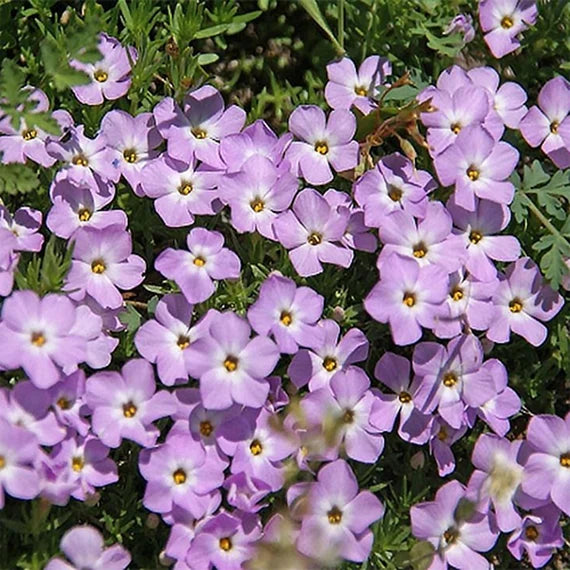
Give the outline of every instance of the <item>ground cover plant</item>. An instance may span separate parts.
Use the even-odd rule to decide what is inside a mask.
[[[569,317],[565,302],[570,284],[570,158],[569,7],[565,1],[499,0],[389,0],[152,2],[145,0],[107,4],[32,0],[0,4],[0,568],[192,569],[503,569],[568,567],[570,498]]]

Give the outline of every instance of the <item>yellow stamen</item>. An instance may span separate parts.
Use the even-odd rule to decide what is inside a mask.
[[[254,212],[258,213],[264,210],[264,203],[260,198],[256,198],[256,199],[251,202],[250,201],[250,206],[254,211]]]
[[[408,403],[412,401],[412,397],[408,392],[404,391],[401,391],[399,395],[399,401],[404,404]]]
[[[91,265],[92,272],[96,274],[101,274],[106,270],[106,266],[103,260],[99,259],[98,260],[94,260]]]
[[[180,335],[177,341],[178,346],[181,350],[185,350],[190,345],[190,341],[189,337],[184,335]]]
[[[82,470],[84,466],[84,460],[81,456],[76,456],[72,458],[72,469],[76,472],[78,472]]]
[[[4,468],[6,464],[6,461],[4,456],[0,455],[0,469]]]
[[[202,267],[205,265],[206,261],[203,257],[199,256],[193,260],[194,265],[199,266],[197,267]]]
[[[230,355],[226,358],[224,362],[224,366],[228,372],[233,372],[237,369],[238,365],[238,359],[235,357]]]
[[[416,301],[414,293],[410,293],[406,292],[403,297],[403,303],[410,308],[414,306]]]
[[[470,242],[475,245],[479,243],[483,237],[482,233],[476,230],[472,230],[470,233],[469,238]]]
[[[200,431],[201,435],[205,437],[209,437],[213,431],[214,427],[213,426],[209,420],[205,420],[200,422]]]
[[[450,388],[456,385],[458,381],[458,379],[455,373],[451,372],[447,372],[443,377],[443,383],[446,387]]]
[[[82,154],[79,154],[73,157],[71,162],[75,165],[85,167],[87,167],[89,163],[88,159]]]
[[[504,16],[501,21],[501,27],[505,29],[509,29],[513,27],[514,23],[512,17],[508,16]]]
[[[176,485],[180,485],[186,482],[187,478],[186,472],[183,469],[179,468],[172,474],[173,479]]]
[[[123,413],[126,418],[131,418],[135,416],[137,412],[137,408],[132,401],[129,401],[129,402],[123,405]]]
[[[443,533],[443,537],[445,540],[447,544],[451,544],[455,542],[459,536],[459,534],[458,530],[452,527],[450,527]]]
[[[560,465],[566,468],[570,468],[570,453],[564,453],[560,458]]]
[[[529,540],[535,542],[539,535],[539,533],[537,529],[534,525],[529,525],[525,530],[525,537]]]
[[[462,127],[459,123],[453,123],[450,128],[451,128],[452,132],[457,135],[461,131]]]
[[[522,301],[518,300],[520,299],[514,298],[509,304],[509,308],[512,313],[519,313],[522,311],[523,307]]]
[[[557,121],[553,121],[550,125],[550,130],[552,134],[558,134],[559,122]]]
[[[263,445],[258,441],[260,440],[254,439],[250,445],[250,450],[252,454],[252,455],[256,456],[262,453],[263,449]]]
[[[453,300],[457,302],[463,299],[464,297],[464,293],[462,289],[456,286],[452,290],[450,294]]]
[[[467,169],[466,173],[469,178],[471,181],[475,181],[479,179],[480,174],[479,170],[474,166],[472,165]]]
[[[58,399],[56,403],[59,408],[63,410],[66,410],[70,409],[71,405],[70,401],[66,398],[63,396]]]
[[[318,141],[315,145],[314,147],[316,152],[322,155],[326,155],[329,151],[329,149],[328,144],[324,141]]]
[[[194,137],[198,139],[203,139],[207,137],[207,132],[203,129],[199,127],[195,127],[191,129],[191,131]]]
[[[232,549],[232,542],[230,538],[228,537],[224,537],[219,540],[219,545],[222,550],[227,552],[228,551]]]
[[[330,524],[338,524],[341,522],[342,518],[342,512],[338,507],[334,506],[327,514],[328,520]]]
[[[101,83],[105,82],[108,78],[108,74],[106,71],[98,69],[94,72],[93,77],[94,75],[95,80]]]
[[[413,255],[414,257],[420,259],[426,256],[427,251],[427,246],[422,242],[420,242],[413,247]]]
[[[123,152],[123,156],[125,160],[129,163],[135,163],[138,159],[138,157],[135,149],[125,149]]]
[[[446,428],[443,426],[441,426],[437,434],[437,438],[441,441],[445,441],[446,440],[448,436]]]
[[[193,189],[193,185],[189,182],[185,182],[183,181],[178,188],[178,191],[180,194],[185,196],[191,193]]]
[[[280,320],[283,325],[287,327],[291,325],[292,321],[292,316],[290,312],[286,311],[282,311],[280,316]]]
[[[89,221],[92,215],[91,211],[89,209],[85,208],[81,208],[78,212],[78,217],[81,222],[85,222]]]
[[[354,412],[351,410],[345,410],[345,412],[342,419],[343,419],[343,423],[348,424],[353,423],[354,419]]]
[[[323,366],[328,372],[332,372],[333,371],[337,368],[338,364],[336,358],[329,356],[328,356],[323,359]]]
[[[32,128],[30,129],[25,129],[22,133],[22,137],[25,141],[29,141],[34,139],[36,138],[38,134],[36,129]]]
[[[314,246],[318,245],[323,242],[322,241],[322,235],[316,232],[313,232],[308,236],[307,241],[310,245]]]
[[[403,194],[403,191],[399,188],[395,186],[389,185],[388,190],[389,188],[388,195],[392,201],[396,202],[400,200]]]
[[[31,336],[31,343],[36,346],[38,347],[42,347],[46,343],[46,339],[43,333],[41,332],[33,332]]]

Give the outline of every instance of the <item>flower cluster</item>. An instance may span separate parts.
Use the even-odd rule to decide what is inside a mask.
[[[333,110],[328,114],[314,105],[299,106],[289,117],[289,132],[278,137],[262,120],[245,127],[245,112],[236,106],[225,107],[221,94],[208,84],[188,93],[181,104],[168,97],[137,117],[120,110],[108,111],[93,139],[64,112],[54,112],[66,134],[54,137],[24,126],[17,132],[5,117],[0,124],[0,149],[4,163],[29,159],[55,168],[46,227],[73,247],[73,258],[60,295],[11,289],[20,252],[42,250],[41,213],[24,207],[12,214],[0,207],[0,295],[4,298],[0,321],[0,371],[23,370],[26,378],[0,391],[0,507],[6,494],[21,499],[42,498],[57,505],[90,498],[99,488],[119,481],[113,453],[126,439],[139,445],[138,468],[145,481],[143,504],[171,527],[162,557],[182,569],[231,569],[286,549],[296,568],[318,568],[341,560],[366,561],[373,544],[371,525],[385,514],[377,495],[359,488],[354,463],[375,464],[399,414],[398,435],[410,444],[428,445],[442,477],[456,468],[451,446],[480,418],[495,433],[480,436],[472,458],[476,469],[467,488],[455,481],[442,487],[433,502],[412,507],[413,534],[431,541],[440,559],[460,568],[488,566],[478,553],[491,549],[499,531],[512,532],[508,547],[517,559],[527,549],[534,565],[546,560],[560,543],[559,512],[569,515],[570,417],[533,417],[525,445],[504,438],[521,404],[499,359],[486,358],[482,342],[507,343],[512,331],[537,347],[548,335],[545,325],[562,307],[562,298],[543,282],[535,262],[522,255],[516,237],[500,234],[509,224],[514,188],[509,180],[520,154],[501,138],[506,128],[519,129],[531,144],[541,144],[545,121],[551,121],[543,148],[550,157],[566,144],[567,113],[552,102],[568,84],[558,77],[539,100],[542,111],[525,109],[526,93],[517,83],[500,83],[492,68],[448,69],[418,97],[428,109],[422,116],[438,182],[452,191],[446,204],[429,196],[439,188],[435,178],[398,153],[386,155],[354,181],[352,193],[321,187],[360,165],[356,115],[374,111],[392,68],[385,59],[373,55],[357,69],[348,58],[329,64],[325,97]],[[325,315],[325,298],[301,279],[322,273],[326,264],[349,268],[359,250],[376,255],[379,279],[362,303],[374,320],[389,327],[395,345],[414,345],[411,360],[388,351],[376,362],[374,387],[365,370],[370,341],[360,328],[345,330]],[[297,280],[273,270],[262,282],[255,301],[243,310],[211,306],[221,282],[241,279],[243,262],[230,248],[233,233],[255,233],[283,247]],[[113,208],[120,180],[141,200],[150,199],[166,228],[188,228],[185,247],[165,247],[152,261],[138,256],[125,212]],[[125,291],[136,290],[152,267],[176,289],[159,299],[152,317],[137,330],[133,341],[140,356],[107,369],[117,344]],[[89,66],[75,65],[93,76],[91,84],[73,89],[80,102],[94,105],[125,94],[136,53],[102,34],[102,62]],[[120,546],[104,550],[101,535],[87,526],[67,532],[60,547],[75,567],[125,568],[130,558]],[[477,504],[476,512],[460,519],[455,508],[464,497]],[[287,510],[268,513],[273,493],[286,497]],[[46,96],[34,89],[29,95],[47,109]],[[426,328],[438,339],[419,342]],[[47,567],[71,567],[56,558]]]

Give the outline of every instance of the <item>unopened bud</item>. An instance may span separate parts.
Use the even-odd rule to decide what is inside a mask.
[[[425,456],[424,454],[421,450],[416,453],[410,458],[410,464],[412,468],[416,470],[419,469],[423,468],[423,467],[425,463]]]
[[[60,23],[65,26],[69,22],[71,15],[71,11],[68,9],[67,9],[61,14],[60,19]]]
[[[145,523],[146,527],[152,530],[156,529],[158,526],[160,522],[160,517],[154,513],[150,513],[147,517]]]
[[[336,306],[333,310],[331,316],[332,319],[338,323],[340,323],[344,320],[345,316],[345,312],[343,308],[339,306]]]

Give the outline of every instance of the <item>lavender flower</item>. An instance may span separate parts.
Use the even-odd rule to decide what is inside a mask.
[[[160,432],[151,422],[174,413],[176,406],[169,393],[165,391],[155,392],[156,387],[152,365],[141,359],[134,359],[129,361],[122,367],[121,372],[107,371],[94,374],[86,382],[86,401],[92,412],[92,429],[104,444],[114,448],[119,446],[123,438],[132,440],[144,447],[152,447]]]
[[[418,222],[409,214],[404,211],[397,210],[387,215],[384,219],[379,232],[380,238],[384,245],[378,258],[377,265],[381,273],[386,261],[393,253],[413,259],[422,267],[432,264],[439,265],[449,273],[455,271],[460,268],[466,256],[466,245],[462,239],[452,234],[452,220],[451,216],[440,202],[429,202],[426,208],[425,217]]]
[[[354,186],[354,195],[356,202],[364,209],[365,222],[368,227],[380,228],[383,223],[385,216],[394,210],[402,210],[416,217],[424,218],[427,204],[427,194],[436,188],[435,180],[426,171],[416,170],[408,159],[399,153],[395,153],[384,157],[376,164],[375,168],[364,173],[356,182]]]
[[[226,175],[220,185],[220,199],[231,207],[231,222],[239,233],[256,231],[268,239],[276,239],[273,223],[279,213],[287,209],[290,205],[297,190],[297,179],[287,170],[277,168],[269,159],[262,156],[253,156],[242,165],[239,172]]]
[[[144,166],[159,154],[155,149],[163,141],[155,125],[152,113],[142,113],[134,117],[121,110],[113,110],[106,114],[101,121],[101,133],[106,139],[109,156],[113,168],[125,178],[137,196],[144,196],[141,186],[141,172]],[[118,179],[117,173],[109,176],[113,179]]]
[[[520,526],[510,535],[507,545],[510,552],[517,560],[521,560],[525,551],[534,568],[542,568],[550,559],[554,551],[564,545],[564,540],[559,522],[559,511],[554,507],[550,505],[536,510],[523,518]]]
[[[157,305],[155,312],[156,320],[151,320],[145,323],[137,332],[135,339],[135,345],[142,356],[152,363],[156,363],[159,377],[164,384],[168,386],[186,382],[189,374],[189,357],[188,346],[206,334],[211,313],[209,313],[194,326],[190,326],[193,308],[180,293],[163,296]]]
[[[475,512],[467,519],[457,518],[457,507],[465,496],[465,488],[459,482],[454,480],[442,486],[436,493],[435,501],[416,504],[410,510],[413,535],[418,538],[428,540],[436,550],[435,557],[430,568],[447,568],[447,563],[461,570],[482,569],[487,569],[490,563],[479,553],[491,550],[497,539],[497,534],[491,530],[489,516]]]
[[[29,159],[46,168],[52,166],[55,162],[55,158],[47,151],[46,144],[53,137],[37,126],[31,127],[27,125],[25,121],[21,120],[19,125],[13,125],[9,116],[0,117],[0,148],[1,162],[5,164],[12,163],[25,163]],[[33,112],[47,112],[49,108],[49,101],[44,92],[36,88],[30,90],[29,99],[36,102]],[[67,111],[57,110],[52,113],[52,117],[56,120],[61,130],[67,129],[73,125],[73,119]]]
[[[143,450],[140,455],[139,466],[142,475],[147,481],[143,502],[146,508],[159,513],[169,513],[176,505],[190,513],[197,519],[205,514],[210,500],[209,494],[215,491],[222,485],[224,479],[223,470],[227,463],[221,465],[217,462],[212,462],[201,443],[196,441],[189,435],[175,434],[169,436],[164,444],[149,450]]]
[[[500,58],[516,50],[520,45],[519,34],[535,23],[538,13],[535,0],[482,0],[479,5],[479,18],[482,30],[486,32],[484,38],[494,57]]]
[[[366,560],[372,546],[373,536],[368,527],[383,516],[384,508],[378,498],[368,491],[359,492],[356,478],[346,462],[340,459],[323,466],[319,471],[317,481],[311,484],[304,496],[303,505],[304,514],[301,524],[301,531],[297,540],[297,548],[305,555],[330,561],[336,556],[340,556],[344,559],[359,562]],[[295,484],[288,492],[288,501],[290,505],[299,493]]]
[[[220,142],[220,155],[226,166],[226,172],[231,173],[239,172],[243,164],[253,156],[261,156],[268,159],[278,167],[281,163],[285,152],[294,137],[291,133],[286,133],[278,138],[266,123],[262,120],[257,120],[247,127],[240,133],[227,135]]]
[[[369,347],[368,340],[362,331],[356,328],[351,329],[339,340],[340,328],[335,321],[327,319],[320,322],[318,327],[322,328],[322,341],[310,350],[301,349],[294,356],[288,369],[289,376],[297,388],[302,387],[308,383],[310,391],[312,391],[329,385],[333,376],[340,371],[349,369],[355,363],[367,359]]]
[[[439,179],[444,186],[449,186],[455,184],[455,203],[469,211],[474,211],[476,206],[475,196],[503,204],[508,204],[512,201],[514,194],[514,185],[507,179],[512,173],[519,159],[519,154],[517,150],[506,142],[496,142],[490,134],[483,128],[478,126],[463,130],[458,134],[456,142],[435,158],[434,163]]]
[[[205,522],[200,528],[196,535],[188,552],[187,560],[198,569],[208,569],[214,567],[220,570],[230,570],[242,568],[244,563],[253,557],[255,550],[255,545],[261,537],[261,526],[258,518],[254,515],[243,515],[226,513],[222,511]]]
[[[416,345],[413,356],[414,372],[422,378],[422,383],[416,395],[417,404],[425,411],[431,412],[437,407],[440,415],[452,428],[459,429],[465,422],[464,412],[466,405],[474,407],[481,405],[495,395],[494,384],[488,371],[482,368],[483,350],[480,341],[473,335],[461,335],[451,340],[445,350],[439,343],[426,342]]]
[[[493,201],[475,199],[475,210],[470,211],[457,204],[457,197],[453,196],[447,203],[447,208],[453,218],[454,225],[458,228],[454,233],[461,235],[467,247],[467,258],[464,267],[477,279],[483,281],[491,281],[496,277],[497,271],[492,261],[515,261],[520,256],[520,244],[515,236],[498,236],[492,235],[505,229],[509,223],[511,217],[509,208],[503,204],[498,204]]]
[[[323,271],[322,263],[330,263],[347,268],[352,263],[353,255],[352,251],[336,243],[341,239],[347,228],[350,212],[346,208],[336,212],[321,195],[313,189],[307,188],[297,195],[293,204],[292,210],[288,210],[278,216],[273,225],[274,230],[278,240],[289,250],[289,256],[298,274],[305,277],[317,274]]]
[[[214,214],[213,203],[218,196],[217,187],[219,174],[210,170],[202,164],[198,166],[194,157],[190,156],[187,163],[172,159],[166,155],[146,163],[140,175],[142,192],[147,196],[154,199],[154,208],[167,226],[172,227],[181,227],[193,224],[195,215],[210,215]]]
[[[83,63],[73,59],[70,63],[71,66],[88,74],[91,78],[91,84],[72,86],[72,91],[80,102],[86,105],[100,105],[106,100],[115,100],[126,94],[131,84],[130,74],[131,70],[131,63],[135,63],[137,59],[137,51],[132,47],[124,48],[117,39],[101,33],[99,39],[99,44],[98,48],[103,58],[95,63]]]
[[[250,340],[251,330],[247,322],[231,311],[214,315],[209,322],[209,335],[199,339],[188,347],[188,368],[192,376],[200,379],[200,391],[205,408],[217,410],[229,408],[234,402],[251,407],[258,408],[264,404],[269,390],[269,385],[265,379],[273,370],[279,358],[279,351],[273,342],[266,337],[259,336]]]
[[[65,561],[57,557],[52,559],[46,566],[44,570],[79,570],[90,567],[94,570],[123,570],[128,566],[131,560],[130,554],[120,545],[115,545],[105,550],[103,538],[96,529],[87,525],[74,527],[65,533],[60,544],[61,549],[71,563]]]
[[[495,342],[504,343],[509,340],[511,330],[524,338],[535,347],[543,343],[547,335],[547,328],[538,321],[549,321],[559,312],[563,304],[562,297],[548,286],[543,284],[539,269],[533,261],[525,257],[509,265],[504,275],[499,275],[500,284],[493,298],[493,302],[495,306],[495,316],[487,332],[487,337]]]
[[[302,176],[309,184],[316,185],[326,184],[333,179],[331,166],[338,172],[349,170],[357,165],[359,157],[357,141],[352,140],[356,130],[356,120],[353,114],[346,110],[340,109],[332,111],[327,121],[324,113],[320,108],[310,105],[302,105],[293,111],[289,119],[289,130],[302,141],[294,141],[287,150],[286,157],[291,163],[293,172],[298,176]]]
[[[74,371],[79,363],[84,362],[86,355],[85,339],[75,334],[70,334],[70,330],[76,322],[77,314],[73,303],[63,295],[49,294],[40,299],[33,291],[16,291],[4,303],[2,309],[2,320],[0,324],[0,365],[5,369],[14,369],[21,366],[34,384],[40,388],[47,388],[59,381],[62,370],[68,374]]]
[[[142,258],[132,253],[131,235],[120,226],[113,226],[102,230],[93,228],[82,228],[75,233],[73,259],[63,290],[69,291],[69,297],[77,301],[81,301],[88,295],[103,307],[113,309],[121,307],[123,303],[123,299],[118,289],[132,289],[143,281],[143,275],[146,269],[146,264]]]
[[[318,343],[322,336],[321,329],[315,326],[322,314],[325,299],[307,287],[296,287],[295,282],[277,274],[273,274],[266,279],[261,286],[258,299],[249,309],[247,315],[249,321],[254,330],[261,335],[273,335],[281,353],[295,354],[300,346],[310,347]]]
[[[46,223],[49,229],[56,235],[65,239],[71,239],[80,227],[91,227],[101,230],[111,226],[116,226],[126,229],[128,221],[125,212],[121,210],[103,210],[101,209],[112,201],[113,195],[102,196],[86,184],[80,185],[75,184],[69,179],[63,179],[55,182],[51,195],[53,205],[47,216]]]
[[[229,249],[223,247],[224,238],[221,233],[200,228],[194,228],[188,235],[186,240],[189,251],[175,250],[171,248],[165,249],[158,257],[155,262],[155,268],[166,277],[175,281],[189,303],[200,303],[209,298],[215,292],[215,286],[213,280],[230,279],[235,279],[239,277],[241,269],[241,263],[237,255]]]
[[[447,295],[447,273],[437,265],[420,266],[417,261],[395,254],[385,258],[380,280],[364,299],[364,308],[376,320],[382,323],[389,323],[394,343],[402,345],[412,344],[422,337],[422,327],[433,328],[437,318],[441,313],[441,306]]]
[[[24,428],[13,426],[0,417],[0,510],[5,506],[5,493],[11,496],[22,499],[32,499],[40,493],[39,478],[32,466],[39,452],[37,440],[35,436]]]
[[[430,433],[428,426],[432,416],[423,413],[419,408],[416,402],[416,398],[418,391],[421,386],[422,378],[417,376],[411,382],[410,377],[410,362],[405,358],[387,351],[380,359],[375,366],[374,375],[377,380],[391,389],[395,394],[377,393],[377,397],[373,404],[370,420],[373,426],[377,427],[380,431],[391,431],[397,416],[400,416],[398,435],[406,441],[418,444],[423,444],[428,440]]]
[[[334,375],[329,386],[314,390],[303,399],[301,404],[309,430],[320,427],[323,431],[324,438],[334,450],[331,458],[336,459],[341,446],[349,458],[366,463],[375,463],[384,448],[384,439],[375,425],[372,410],[376,410],[376,396],[370,390],[370,380],[360,368],[350,367],[345,371],[341,371]]]
[[[294,435],[275,426],[275,418],[271,412],[263,408],[258,410],[248,410],[233,418],[229,418],[219,430],[219,444],[224,453],[232,457],[231,472],[235,474],[244,473],[249,476],[264,481],[274,493],[281,489],[285,481],[286,470],[283,460],[292,455],[298,446]]]
[[[463,34],[463,43],[466,44],[472,41],[475,37],[475,31],[471,15],[457,14],[451,21],[443,33],[446,35],[457,33]]]
[[[95,492],[95,488],[112,484],[118,481],[117,465],[108,457],[109,449],[98,438],[90,434],[86,438],[69,436],[52,451],[52,458],[55,465],[61,465],[67,474],[66,481],[73,484],[71,495],[75,498],[84,501]]]
[[[527,430],[527,441],[531,446],[531,453],[525,463],[522,484],[522,489],[532,497],[540,500],[549,499],[566,514],[570,516],[570,495],[569,491],[570,469],[570,412],[564,419],[551,415],[534,416],[529,422]]]
[[[233,105],[224,110],[224,103],[221,94],[213,86],[207,85],[190,92],[184,97],[183,110],[170,98],[163,99],[154,109],[154,115],[159,133],[167,140],[168,155],[172,158],[187,162],[193,154],[197,159],[214,168],[223,170],[225,166],[219,155],[219,141],[225,137],[239,132],[243,126],[245,119],[245,112],[240,108]]]
[[[330,107],[334,109],[350,109],[353,104],[361,113],[366,115],[377,107],[372,98],[377,94],[378,88],[385,83],[386,77],[391,74],[392,70],[391,64],[387,58],[374,55],[366,58],[362,63],[357,73],[354,63],[350,59],[345,57],[338,61],[333,62],[327,65],[327,75],[329,80],[325,87],[325,98]]]
[[[519,126],[521,133],[527,142],[533,147],[541,146],[541,150],[548,155],[558,168],[562,169],[570,167],[570,119],[568,115],[570,111],[570,84],[563,76],[558,76],[545,83],[540,92],[538,98],[539,107],[533,106],[521,120]]]

